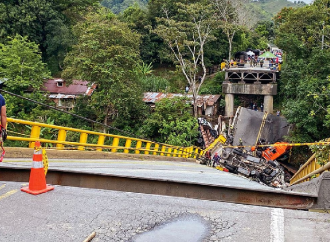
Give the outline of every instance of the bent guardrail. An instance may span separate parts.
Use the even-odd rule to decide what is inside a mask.
[[[294,175],[291,179],[290,181],[290,185],[293,185],[307,181],[308,181],[315,176],[316,177],[318,177],[321,173],[330,169],[330,162],[322,166],[318,163],[317,159],[315,154],[313,154],[306,163],[302,166],[300,168]]]
[[[9,135],[11,126],[12,125],[27,125],[31,130],[29,137],[24,137],[8,135],[8,140],[29,142],[29,148],[34,148],[35,144],[37,140],[43,143],[54,145],[56,149],[62,150],[70,147],[79,150],[93,149],[100,152],[105,151],[125,153],[130,153],[150,155],[170,156],[175,157],[192,158],[196,158],[204,152],[200,149],[194,146],[188,147],[182,147],[159,143],[147,140],[123,136],[91,131],[65,127],[30,121],[9,118],[7,118]],[[43,137],[42,133],[42,128],[47,128],[53,131],[53,139]]]

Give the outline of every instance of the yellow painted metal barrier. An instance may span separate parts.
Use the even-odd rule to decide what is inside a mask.
[[[16,133],[11,131],[11,127],[15,127],[15,125],[24,125],[32,129],[28,137],[8,135],[7,140],[29,142],[29,148],[34,148],[35,142],[37,140],[45,144],[51,145],[55,148],[60,150],[65,149],[77,149],[82,151],[87,149],[99,151],[107,151],[125,153],[130,153],[152,155],[170,156],[174,157],[197,158],[202,152],[202,150],[196,147],[182,147],[165,144],[162,144],[147,140],[122,136],[72,128],[22,120],[10,118],[7,119],[8,134]],[[52,132],[53,136],[52,138],[43,137],[43,129],[47,129]],[[77,140],[73,140],[75,136]]]
[[[322,173],[329,170],[330,168],[330,157],[328,157],[327,162],[328,163],[323,162],[325,161],[319,162],[317,156],[316,158],[316,154],[313,154],[304,165],[303,164],[290,180],[290,185],[294,185],[300,183],[305,182],[317,177]],[[317,145],[326,146],[330,145],[330,139],[326,139],[325,141],[321,141],[310,144],[308,145]]]
[[[205,151],[212,150],[218,143],[225,144],[226,140],[226,138],[222,135],[221,134],[218,136],[219,137],[215,139],[212,144],[210,144],[204,151],[203,149],[201,155],[203,155],[207,152]]]
[[[308,181],[313,177],[317,177],[324,171],[326,171],[330,169],[330,162],[322,166],[318,163],[316,158],[315,155],[316,154],[313,154],[306,163],[302,166],[300,168],[294,175],[291,179],[290,181],[290,185],[293,185],[307,181]]]

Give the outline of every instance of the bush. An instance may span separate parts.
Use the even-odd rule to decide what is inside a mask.
[[[224,72],[218,72],[213,79],[209,79],[204,82],[200,90],[199,94],[214,94],[212,95],[221,94],[222,92],[222,84],[224,80],[225,74]]]

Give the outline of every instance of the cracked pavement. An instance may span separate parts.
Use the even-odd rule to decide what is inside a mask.
[[[176,222],[184,221],[188,218],[192,218],[202,225],[203,230],[195,241],[299,241],[303,240],[322,241],[330,241],[330,235],[327,231],[330,225],[330,215],[323,213],[314,213],[306,211],[288,210],[225,203],[221,202],[162,196],[101,190],[56,186],[54,191],[35,196],[19,191],[23,183],[9,182],[0,182],[0,242],[17,241],[21,242],[40,241],[46,242],[69,241],[82,241],[95,230],[97,236],[91,241],[123,241],[138,242],[140,236],[147,232],[152,233]],[[175,241],[186,241],[184,234],[189,235],[189,228],[181,232],[182,236]],[[2,196],[13,190],[19,190],[9,196]],[[199,231],[190,230],[190,233]],[[156,241],[162,241],[158,237]]]

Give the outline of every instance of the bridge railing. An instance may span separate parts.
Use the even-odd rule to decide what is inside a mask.
[[[11,132],[11,128],[20,125],[25,125],[31,130],[29,135],[27,137],[8,135],[8,140],[28,142],[29,148],[34,148],[35,144],[37,140],[47,145],[47,144],[57,149],[62,150],[70,148],[80,150],[82,151],[87,149],[99,151],[99,152],[104,151],[141,154],[150,155],[156,155],[173,157],[196,158],[202,154],[202,150],[194,146],[186,147],[174,146],[142,139],[134,138],[123,136],[91,131],[65,127],[48,124],[10,118],[9,118],[7,119],[8,125],[8,133],[11,134],[16,132]],[[44,129],[48,129],[48,133],[52,133],[52,137],[43,137]]]
[[[307,181],[308,181],[314,177],[318,177],[321,173],[330,169],[330,162],[327,163],[321,166],[318,162],[315,154],[313,154],[305,164],[301,166],[299,170],[293,176],[290,181],[290,185],[293,185]]]
[[[211,151],[218,145],[216,144],[222,143],[220,144],[225,144],[225,143],[227,139],[221,134],[213,141],[213,143],[208,146],[205,150],[203,150],[201,154],[204,155],[208,150],[212,150]]]

